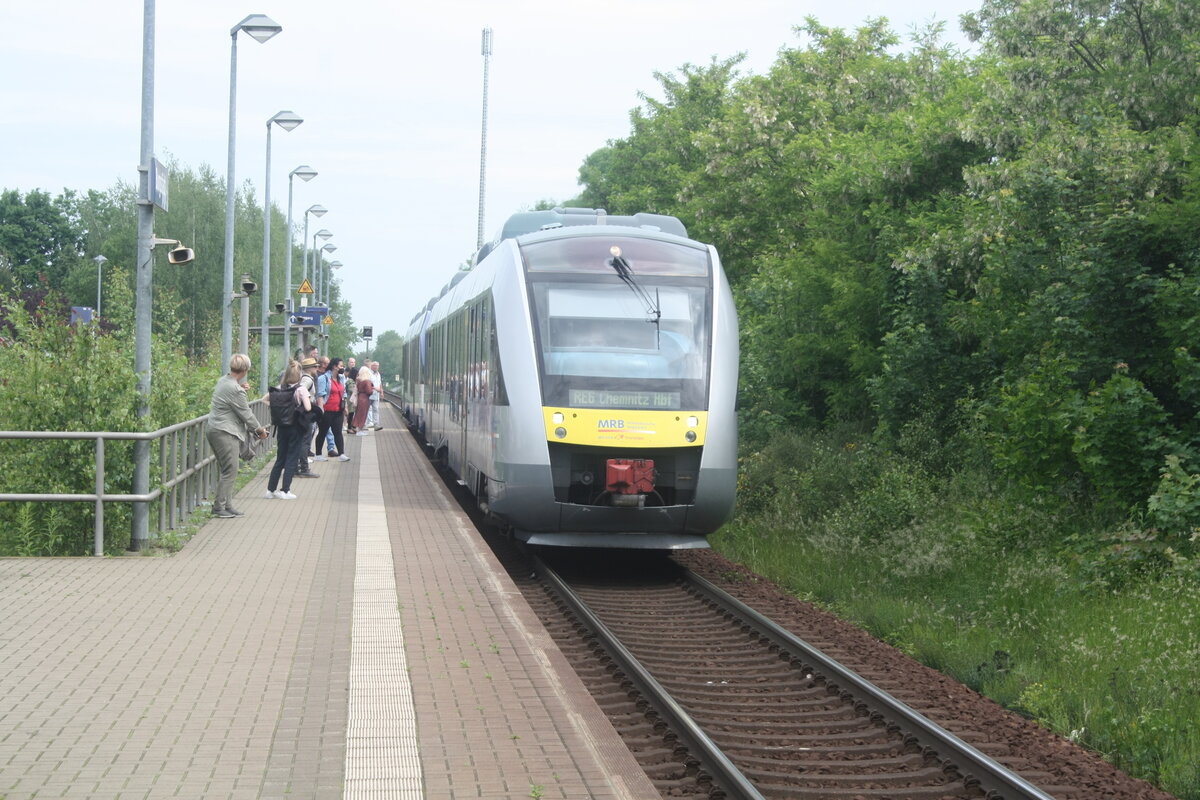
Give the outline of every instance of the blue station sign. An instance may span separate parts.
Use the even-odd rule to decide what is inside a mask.
[[[311,326],[315,327],[320,325],[322,320],[328,313],[328,308],[319,306],[307,306],[295,310],[289,320],[290,324],[294,326]]]

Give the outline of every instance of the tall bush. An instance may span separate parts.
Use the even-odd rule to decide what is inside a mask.
[[[139,427],[137,379],[132,362],[132,302],[127,291],[114,290],[110,314],[118,323],[114,333],[105,333],[97,326],[69,325],[69,309],[62,297],[44,290],[19,296],[0,296],[0,355],[0,408],[4,409],[7,430],[122,431],[151,430],[207,412],[208,395],[215,373],[190,367],[169,337],[155,336],[152,352],[153,393],[149,420]],[[88,440],[4,440],[0,442],[0,485],[6,493],[91,493],[95,484],[95,443]],[[83,555],[91,553],[95,510],[90,503],[0,503],[0,555]],[[126,493],[132,490],[133,450],[131,442],[109,442],[105,451],[106,492]],[[123,551],[130,539],[130,506],[112,503],[105,506],[105,549],[111,553]]]

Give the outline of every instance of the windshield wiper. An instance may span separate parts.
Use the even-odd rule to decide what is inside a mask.
[[[632,269],[626,259],[621,254],[619,246],[613,246],[610,250],[612,257],[608,262],[618,276],[643,303],[646,307],[647,312],[650,316],[646,321],[654,324],[660,333],[661,310],[657,287],[653,299],[648,293],[636,280]]]

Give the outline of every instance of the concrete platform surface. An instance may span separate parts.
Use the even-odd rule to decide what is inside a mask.
[[[0,798],[557,798],[638,799],[659,797],[505,574],[446,491],[393,411],[384,409],[385,430],[345,438],[351,461],[314,463],[320,479],[294,481],[295,501],[265,499],[266,469],[236,496],[243,518],[210,520],[176,556],[72,559],[0,559]]]

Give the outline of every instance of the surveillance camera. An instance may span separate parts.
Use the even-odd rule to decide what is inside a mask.
[[[188,247],[179,246],[169,251],[167,256],[169,264],[178,265],[186,264],[193,261],[195,257],[194,251]]]
[[[253,280],[243,279],[241,283],[241,287],[243,292],[248,295],[251,295],[255,293],[257,289],[257,285]]]
[[[276,313],[283,313],[285,306],[283,302],[273,304]]]

